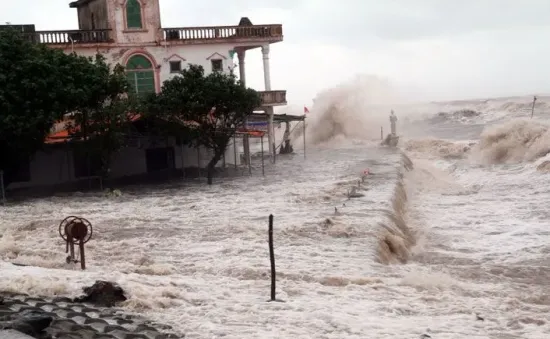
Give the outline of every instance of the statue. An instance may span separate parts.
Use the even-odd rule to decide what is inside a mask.
[[[387,136],[381,144],[393,147],[396,147],[400,138],[397,136],[396,127],[397,118],[393,110],[391,110],[390,119],[391,129],[391,133],[387,135]]]
[[[391,110],[390,119],[391,128],[391,132],[392,136],[396,136],[397,135],[396,131],[396,127],[397,117],[395,115],[393,110]]]

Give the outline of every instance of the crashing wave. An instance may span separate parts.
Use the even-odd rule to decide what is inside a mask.
[[[550,152],[550,126],[545,123],[524,119],[514,119],[498,125],[486,127],[483,131],[480,137],[480,142],[472,149],[472,160],[481,164],[489,165],[492,164],[509,164],[533,161],[544,156]]]

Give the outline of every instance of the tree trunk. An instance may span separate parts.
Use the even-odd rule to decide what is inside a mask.
[[[208,185],[212,185],[213,181],[213,177],[215,169],[216,164],[220,161],[222,157],[224,152],[222,151],[214,150],[214,155],[212,159],[210,161],[207,166],[207,181]]]

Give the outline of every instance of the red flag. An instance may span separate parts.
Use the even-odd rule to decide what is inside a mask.
[[[309,109],[305,106],[304,107],[304,113],[309,113]]]

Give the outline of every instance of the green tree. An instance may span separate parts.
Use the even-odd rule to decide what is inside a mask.
[[[84,140],[89,152],[99,152],[106,169],[111,154],[121,147],[122,134],[127,125],[128,117],[128,108],[134,100],[120,95],[126,92],[128,86],[123,68],[117,65],[112,70],[101,55],[93,58],[67,54],[58,49],[53,49],[41,44],[34,44],[22,34],[12,29],[0,30],[0,170],[10,173],[15,171],[22,162],[28,161],[30,157],[43,147],[45,138],[49,134],[54,123],[62,119],[69,112],[74,118],[74,123],[70,131],[77,140]],[[11,178],[7,175],[5,184],[9,185]]]
[[[187,133],[191,133],[190,142],[195,147],[203,146],[212,151],[212,157],[207,166],[207,172],[208,184],[212,184],[216,164],[221,160],[237,127],[242,126],[253,110],[261,105],[261,98],[255,90],[243,87],[233,74],[227,74],[220,72],[215,72],[205,75],[204,68],[198,65],[190,65],[187,69],[183,70],[180,75],[164,82],[161,92],[157,95],[149,97],[148,112],[180,126],[187,126]]]
[[[82,64],[78,76],[90,78],[81,97],[80,107],[74,113],[74,121],[69,130],[73,138],[77,141],[77,151],[85,153],[88,163],[88,175],[99,175],[105,179],[108,175],[113,154],[124,146],[124,140],[131,127],[131,121],[137,111],[137,99],[126,95],[129,87],[123,67],[117,64],[112,68],[107,64],[104,57],[99,54],[93,58],[80,58]],[[98,158],[100,162],[99,173],[91,173],[91,163],[93,158]]]
[[[22,162],[26,162],[38,150],[43,146],[45,138],[49,133],[55,121],[80,106],[80,99],[90,79],[87,75],[77,76],[82,60],[74,56],[66,55],[60,50],[51,49],[46,46],[32,43],[17,31],[10,29],[2,29],[0,33],[0,170],[9,172],[17,169]],[[6,186],[10,181],[10,177],[6,177]]]

